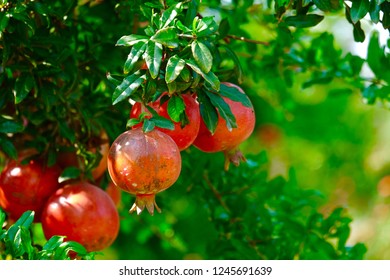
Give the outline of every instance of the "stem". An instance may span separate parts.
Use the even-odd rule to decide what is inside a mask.
[[[250,43],[258,44],[268,46],[270,46],[270,43],[268,42],[255,40],[246,38],[241,36],[231,35],[227,35],[227,37],[235,40],[238,40]]]

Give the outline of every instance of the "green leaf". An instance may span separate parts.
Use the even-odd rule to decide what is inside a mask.
[[[123,36],[117,41],[116,46],[124,46],[129,47],[127,46],[132,46],[140,42],[142,42],[146,43],[148,39],[148,37],[141,35],[131,34],[133,35],[129,35]]]
[[[170,130],[174,130],[175,127],[173,122],[170,120],[161,116],[155,115],[157,116],[153,116],[150,120],[151,121],[155,124],[155,126],[166,129]]]
[[[199,109],[200,107],[200,113],[205,124],[208,129],[211,133],[213,135],[215,131],[217,126],[219,117],[218,118],[218,113],[216,109],[212,104],[208,96],[203,93],[202,92],[199,96],[198,94],[198,99],[200,104]]]
[[[191,0],[188,6],[187,12],[185,18],[185,25],[189,26],[192,22],[195,17],[196,17],[200,3],[200,0]]]
[[[10,17],[10,14],[6,13],[1,13],[0,16],[0,33],[6,29],[8,25]]]
[[[189,69],[187,68],[185,68],[181,71],[180,76],[182,80],[183,78],[183,81],[188,82],[192,81],[191,80],[191,73]]]
[[[145,75],[139,76],[137,74],[133,74],[124,78],[121,84],[117,86],[113,94],[112,100],[113,104],[114,105],[130,97],[133,92],[135,92],[145,79]]]
[[[35,81],[32,75],[28,75],[24,74],[22,75],[16,79],[15,86],[13,91],[15,99],[15,104],[17,104],[23,101],[27,96],[35,85]]]
[[[126,126],[127,130],[128,129],[141,123],[140,119],[136,118],[132,118],[128,120]]]
[[[175,28],[173,27],[169,27],[158,30],[155,35],[150,38],[153,42],[161,44],[169,48],[177,48],[179,45],[179,41],[177,33]]]
[[[176,92],[177,90],[177,86],[176,82],[170,82],[172,83],[167,83],[168,90],[169,94],[172,94]]]
[[[315,14],[308,14],[306,15],[302,15],[290,16],[285,18],[285,23],[290,26],[293,26],[299,28],[303,28],[312,27],[318,24],[323,20],[324,16],[319,15]]]
[[[182,7],[182,3],[180,2],[175,5],[172,6],[163,12],[163,13],[160,20],[161,24],[161,28],[164,28],[168,26],[176,17],[180,12]]]
[[[81,170],[78,167],[74,166],[68,166],[70,167],[66,167],[62,172],[59,178],[58,177],[58,182],[61,183],[65,182],[66,181],[71,179],[75,179],[79,178],[81,174]]]
[[[380,10],[381,10],[379,5],[377,5],[376,0],[371,0],[370,5],[370,12],[369,10],[371,20],[375,23],[377,24],[380,20]]]
[[[369,0],[354,0],[355,1],[352,1],[351,11],[350,9],[351,19],[354,24],[355,24],[361,19],[368,13],[370,8],[370,4]]]
[[[170,57],[167,64],[166,69],[165,79],[166,83],[170,83],[172,82],[178,77],[185,66],[185,61],[176,55],[175,55],[171,57]]]
[[[148,119],[144,119],[144,122],[142,128],[144,133],[147,133],[151,131],[155,128],[155,123],[152,121]]]
[[[219,27],[217,23],[215,22],[214,17],[205,17],[199,20],[198,20],[195,33],[198,38],[200,37],[209,36],[217,32]]]
[[[58,120],[59,129],[60,135],[66,138],[72,142],[70,143],[74,143],[76,138],[74,130],[70,128],[66,121],[67,120]]]
[[[221,39],[225,38],[228,34],[230,30],[230,24],[228,19],[227,18],[223,18],[225,19],[222,19],[219,25],[218,32]]]
[[[3,151],[9,156],[14,159],[18,158],[17,157],[17,152],[16,148],[13,143],[6,138],[4,136],[0,135],[0,146]]]
[[[53,251],[60,246],[63,242],[65,238],[64,236],[60,236],[54,235],[43,245],[42,249],[48,251]]]
[[[361,26],[361,24],[359,20],[356,24],[353,24],[353,32],[354,40],[357,42],[364,42],[366,37],[365,38],[365,33]]]
[[[83,255],[87,254],[87,251],[84,246],[83,246],[79,243],[72,241],[68,241],[61,243],[55,252],[54,259],[59,260],[69,259],[69,253],[72,251],[78,254]]]
[[[177,20],[176,25],[177,28],[185,33],[189,33],[188,34],[192,33],[192,30],[186,26],[179,20]]]
[[[16,122],[9,120],[3,120],[5,121],[0,121],[0,133],[15,133],[23,131],[24,127],[22,123]]]
[[[387,83],[390,83],[390,56],[385,56],[385,48],[380,46],[378,34],[377,32],[374,32],[370,40],[368,47],[367,58],[367,62],[372,71],[376,74],[376,76],[387,81]]]
[[[182,98],[178,96],[174,95],[169,99],[167,107],[168,114],[173,121],[178,122],[180,121],[181,115],[184,112],[185,108],[185,104]]]
[[[234,61],[235,71],[237,75],[237,79],[240,84],[243,80],[243,71],[241,63],[235,52],[227,45],[221,45],[226,51],[227,53],[232,59]]]
[[[144,53],[146,49],[147,43],[143,42],[139,42],[133,46],[130,52],[124,65],[124,73],[127,74],[131,71],[136,63],[139,59]]]
[[[236,102],[240,102],[242,104],[246,107],[251,108],[253,108],[253,106],[248,96],[245,94],[239,91],[236,87],[228,86],[227,85],[222,83],[220,88],[220,92],[219,92],[222,96],[226,97],[231,100]]]
[[[233,130],[232,129],[237,127],[236,120],[236,119],[229,106],[226,102],[220,95],[213,93],[209,91],[206,91],[207,95],[209,98],[213,106],[217,108],[218,110],[219,115],[226,121],[226,125],[229,131]]]
[[[150,41],[148,44],[144,57],[145,60],[150,74],[153,79],[156,79],[159,73],[162,60],[162,51],[163,49],[161,44]]]
[[[106,75],[107,78],[113,85],[118,86],[121,84],[121,81],[115,78],[108,72]]]
[[[9,230],[9,234],[10,232],[11,227],[15,226],[16,227],[23,226],[27,228],[29,228],[33,222],[35,214],[35,212],[30,210],[27,211],[26,210],[10,228]]]
[[[220,87],[220,82],[217,76],[212,72],[204,73],[200,68],[195,61],[191,60],[187,60],[186,63],[188,66],[198,74],[201,76],[211,85],[214,90],[219,91]]]
[[[206,45],[196,40],[194,41],[193,41],[191,45],[192,53],[196,62],[204,73],[208,73],[211,69],[213,61],[213,58],[211,53],[209,49]]]

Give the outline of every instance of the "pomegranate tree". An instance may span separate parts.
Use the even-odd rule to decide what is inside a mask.
[[[136,196],[136,200],[134,204],[130,209],[130,213],[136,211],[139,215],[143,210],[146,207],[150,214],[154,214],[154,208],[161,212],[155,201],[155,195],[173,185],[179,177],[181,169],[181,158],[179,149],[174,141],[166,134],[156,129],[146,133],[140,127],[125,132],[118,136],[111,146],[108,157],[108,170],[112,180],[117,186],[123,190]]]

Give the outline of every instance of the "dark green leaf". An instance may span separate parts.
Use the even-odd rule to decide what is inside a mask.
[[[226,121],[226,125],[229,131],[233,130],[232,129],[237,127],[236,120],[236,119],[229,106],[226,102],[220,95],[207,91],[206,90],[207,95],[209,98],[213,106],[217,108],[218,110],[219,115]]]
[[[369,10],[371,20],[375,23],[378,23],[380,19],[380,7],[381,6],[377,5],[376,0],[371,0],[370,5],[370,12]]]
[[[155,42],[163,45],[169,48],[175,48],[179,46],[179,41],[178,36],[174,27],[169,27],[162,29],[158,30],[156,34],[152,37],[151,36],[151,40]]]
[[[351,19],[354,24],[355,24],[361,19],[368,13],[370,8],[370,4],[369,0],[354,0],[353,2],[352,0],[352,5],[350,11]]]
[[[9,120],[3,120],[5,121],[0,121],[0,133],[15,133],[23,131],[24,127],[22,123],[16,122]]]
[[[359,20],[356,24],[353,24],[353,32],[354,40],[357,42],[364,42],[365,40],[365,33],[361,26],[361,24]]]
[[[204,73],[200,68],[195,61],[189,60],[188,61],[187,59],[186,64],[198,74],[201,76],[211,85],[214,90],[219,91],[220,87],[220,82],[217,76],[212,72]]]
[[[133,35],[129,35],[123,36],[117,41],[116,46],[132,46],[140,42],[142,42],[146,43],[148,39],[148,37],[141,35],[131,34]]]
[[[33,211],[28,210],[23,213],[13,225],[14,226],[16,227],[23,226],[27,228],[29,228],[33,222],[35,214],[35,212]],[[10,228],[11,229],[12,225]],[[9,232],[10,234],[10,231]]]
[[[194,40],[191,45],[192,53],[196,62],[204,73],[208,73],[211,69],[213,61],[213,58],[211,53],[209,49],[206,45],[201,42]]]
[[[306,15],[302,15],[290,16],[285,18],[285,23],[290,26],[293,26],[299,28],[303,28],[312,27],[318,24],[323,20],[324,16],[319,15],[315,14],[308,14]]]
[[[253,106],[248,96],[239,91],[236,87],[230,86],[225,85],[227,84],[221,83],[220,92],[221,95],[236,102],[239,102],[243,104],[244,106],[249,108],[253,108]]]
[[[76,138],[75,133],[75,131],[71,129],[65,120],[58,120],[59,128],[60,135],[71,141],[71,143],[74,143]]]
[[[188,7],[185,19],[185,25],[189,26],[190,25],[197,14],[199,5],[200,5],[200,0],[191,0]]]
[[[155,124],[155,126],[166,129],[170,130],[174,130],[175,127],[173,122],[170,120],[161,116],[155,115],[157,116],[153,116],[150,120]]]
[[[187,68],[185,68],[181,71],[180,76],[182,80],[183,78],[183,81],[188,82],[192,81],[191,80],[191,73],[189,69]]]
[[[5,13],[1,13],[0,16],[0,33],[6,29],[8,25],[10,17],[9,14]]]
[[[25,74],[16,79],[14,91],[13,91],[15,98],[15,104],[17,104],[23,101],[30,92],[33,87],[34,87],[35,83],[34,76]]]
[[[66,167],[62,172],[58,180],[59,183],[63,183],[63,182],[71,179],[75,179],[79,178],[81,174],[81,170],[78,167],[74,166],[68,166],[70,167]]]
[[[371,69],[378,77],[383,79],[390,83],[390,56],[385,56],[385,48],[380,46],[378,34],[377,32],[374,32],[370,40],[368,48],[367,57],[367,62]]]
[[[225,19],[222,19],[219,25],[218,31],[219,33],[220,38],[225,38],[228,34],[230,30],[230,24],[227,18],[223,18]]]
[[[17,157],[17,151],[13,143],[6,138],[1,135],[0,136],[0,145],[3,151],[9,156],[14,159],[18,158]]]
[[[145,60],[151,76],[154,79],[156,79],[159,73],[162,60],[162,51],[163,49],[161,44],[150,41],[148,44],[145,54],[144,58]]]
[[[165,80],[167,84],[172,82],[178,77],[185,66],[185,61],[176,55],[173,56],[169,58],[166,68]]]
[[[168,112],[168,114],[173,121],[178,122],[180,121],[181,115],[184,112],[185,108],[185,104],[182,98],[178,96],[174,95],[169,99],[167,108]]]
[[[112,100],[113,104],[114,105],[130,97],[133,92],[135,92],[145,79],[145,75],[141,76],[136,75],[138,74],[134,74],[124,78],[121,84],[117,86],[113,94]]]
[[[229,56],[230,57],[231,57],[234,62],[235,67],[236,71],[237,77],[238,82],[241,83],[243,80],[243,72],[242,68],[241,63],[235,52],[227,45],[223,45],[220,47],[223,47],[226,51]]]
[[[213,135],[215,131],[217,126],[219,117],[218,118],[218,113],[216,109],[212,104],[208,96],[202,93],[203,94],[198,95],[198,99],[200,104],[200,113],[205,124],[208,129],[211,133]]]
[[[144,42],[139,42],[133,46],[130,52],[124,65],[124,73],[126,74],[130,72],[133,68],[136,63],[139,59],[144,53],[146,49],[147,44]]]
[[[148,119],[144,119],[144,122],[142,128],[144,133],[147,133],[151,131],[155,128],[155,123],[152,121]]]

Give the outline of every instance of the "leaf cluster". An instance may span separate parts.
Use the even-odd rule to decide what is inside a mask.
[[[15,222],[7,228],[2,228],[6,220],[6,215],[0,208],[0,224],[2,227],[0,233],[0,260],[10,259],[33,260],[67,260],[71,259],[72,254],[77,256],[80,259],[86,259],[91,260],[95,258],[95,253],[88,253],[82,245],[73,241],[64,241],[65,237],[59,236],[54,236],[47,241],[43,246],[34,244],[31,226],[33,222],[35,213],[32,211],[27,211]]]
[[[158,2],[146,2],[141,10],[144,16],[149,19],[147,27],[142,30],[144,34],[132,34],[122,36],[115,44],[120,47],[131,48],[123,67],[122,81],[109,73],[108,78],[116,86],[112,98],[113,105],[129,98],[134,101],[143,103],[146,107],[148,103],[161,99],[161,103],[168,101],[168,112],[171,120],[186,125],[186,120],[184,103],[181,99],[181,93],[191,93],[197,96],[200,106],[201,114],[209,130],[213,133],[218,121],[218,112],[226,121],[229,129],[236,127],[236,121],[229,106],[223,97],[231,98],[247,106],[251,107],[249,100],[236,89],[231,89],[221,84],[221,72],[241,73],[239,62],[233,50],[231,50],[224,40],[229,30],[228,21],[222,21],[219,25],[212,16],[202,16],[198,14],[199,0],[178,2],[168,2],[163,5]],[[144,131],[156,126],[172,129],[172,123],[154,118],[146,120],[142,119],[130,120],[128,127],[144,121]],[[226,60],[238,62],[232,66],[225,67]],[[223,58],[222,52],[228,54],[227,58]],[[153,118],[157,116],[152,112]]]

